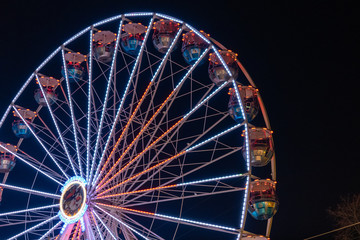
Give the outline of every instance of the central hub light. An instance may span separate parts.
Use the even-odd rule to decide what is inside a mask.
[[[63,222],[69,224],[74,223],[81,219],[85,212],[87,208],[86,199],[86,180],[81,177],[76,176],[71,178],[66,182],[61,190],[60,207],[59,216]]]

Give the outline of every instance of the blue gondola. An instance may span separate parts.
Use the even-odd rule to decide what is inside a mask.
[[[15,135],[19,138],[29,138],[31,136],[31,132],[30,130],[25,123],[21,120],[15,120],[12,125],[12,129]]]
[[[184,58],[187,63],[192,65],[193,64],[199,59],[201,55],[209,45],[208,43],[207,43],[199,36],[192,31],[189,32],[183,35],[182,53]],[[208,36],[201,31],[202,32],[200,33],[204,35],[204,37]]]
[[[248,211],[251,215],[253,217],[257,220],[266,220],[274,216],[278,209],[279,203],[276,196],[275,187],[276,182],[269,179],[264,180],[256,180],[250,183],[250,194],[248,206]]]
[[[84,67],[81,66],[80,63],[67,62],[67,69],[68,77],[69,81],[76,82],[80,80],[83,76],[84,72]],[[63,66],[61,72],[63,77],[66,78],[64,69]]]
[[[259,103],[257,95],[257,89],[251,86],[246,86],[238,85],[238,92],[241,98],[244,108],[245,113],[248,121],[250,122],[251,121],[255,118],[258,113],[259,109]],[[243,117],[239,101],[236,94],[235,89],[230,88],[229,93],[230,97],[228,105],[229,113],[230,115],[235,121],[240,122],[244,120]]]

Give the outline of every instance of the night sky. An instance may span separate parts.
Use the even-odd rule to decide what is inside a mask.
[[[2,4],[0,8],[1,29],[0,40],[1,44],[0,57],[1,81],[0,94],[0,110],[1,116],[21,86],[39,64],[58,46],[77,32],[97,21],[123,13],[138,11],[154,11],[176,17],[188,23],[198,29],[202,29],[228,48],[239,54],[238,57],[254,80],[259,89],[267,109],[274,135],[277,163],[278,192],[280,203],[279,211],[274,218],[271,239],[301,239],[333,229],[334,225],[326,210],[336,204],[341,196],[359,192],[360,179],[359,142],[358,86],[359,74],[359,52],[357,48],[359,43],[359,8],[346,1],[235,1],[223,0],[210,4],[211,1],[49,1],[38,1],[34,2],[13,0]],[[331,239],[330,235],[321,239]]]

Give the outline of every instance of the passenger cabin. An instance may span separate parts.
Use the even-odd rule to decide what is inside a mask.
[[[274,147],[272,135],[272,131],[266,128],[255,128],[255,127],[249,129],[250,151],[250,157],[251,165],[255,167],[261,167],[267,165],[273,156],[274,154]],[[243,150],[243,154],[245,158],[246,150],[246,145],[245,147],[246,142],[244,142]],[[244,132],[243,135],[244,137]]]
[[[250,195],[248,204],[248,211],[251,215],[253,217],[257,220],[266,220],[274,216],[278,209],[279,203],[276,195],[275,188],[275,184],[277,183],[269,179],[264,179],[260,180],[255,180],[250,183]]]
[[[165,54],[170,47],[172,43],[175,38],[177,32],[178,32],[180,24],[175,22],[171,20],[166,20],[162,19],[154,23],[154,27],[153,28],[154,30],[152,38],[154,46],[158,51]]]
[[[182,42],[183,40],[182,47],[182,53],[184,58],[187,63],[192,65],[199,59],[201,55],[209,45],[202,37],[192,31],[183,34]],[[200,35],[201,33],[205,39],[206,38],[210,35],[204,33],[203,31],[200,31]]]
[[[110,31],[97,31],[97,32],[93,34],[93,49],[94,55],[97,60],[102,62],[105,63],[111,62],[113,58],[115,48],[116,34]]]
[[[14,117],[16,117],[16,118],[12,124],[12,130],[16,137],[17,136],[19,138],[28,138],[31,136],[31,132],[28,126],[29,125],[30,127],[31,120],[37,116],[36,113],[28,109],[19,108],[16,110],[20,113],[18,114],[16,111],[13,111]],[[26,123],[22,120],[24,119],[26,122]],[[20,118],[19,114],[21,115],[21,117]]]
[[[239,84],[238,85],[238,92],[241,98],[244,109],[246,116],[248,122],[252,121],[256,116],[257,115],[259,110],[258,91],[257,89],[251,86],[243,86]],[[242,114],[240,105],[235,89],[231,88],[230,87],[229,92],[230,97],[228,105],[229,113],[230,115],[235,121],[240,122],[244,120]]]
[[[16,153],[17,151],[17,146],[7,143],[7,144],[0,142],[0,173],[7,173],[11,171],[14,167],[16,163],[15,156],[11,153]]]
[[[238,74],[237,58],[237,54],[232,52],[231,50],[219,50],[219,53],[223,60],[223,61],[218,57],[216,53],[211,53],[209,56],[209,62],[208,73],[210,78],[215,84],[219,86],[220,85],[224,82],[230,80],[231,77],[229,73],[230,71],[231,74],[234,80],[237,78]],[[228,67],[229,72],[227,71],[225,65]]]
[[[122,26],[122,31],[125,33],[122,33],[121,38],[121,45],[125,52],[135,56],[136,55],[138,54],[140,50],[144,40],[144,34],[147,30],[147,27],[143,25],[140,23],[134,23],[130,22]]]
[[[36,101],[39,105],[46,106],[47,106],[46,99],[49,105],[52,105],[57,99],[57,95],[55,92],[55,88],[60,84],[58,80],[52,77],[42,76],[40,76],[37,80],[37,84],[39,84],[39,88],[39,89],[36,89],[34,93],[34,97]],[[43,88],[43,92],[41,89],[40,88]]]
[[[71,82],[75,82],[79,81],[83,77],[85,70],[83,66],[80,64],[85,61],[86,61],[86,55],[83,55],[77,52],[78,53],[73,52],[69,52],[65,54],[66,65],[68,80]],[[66,74],[65,73],[64,68],[63,66],[61,72],[63,77],[66,78]]]

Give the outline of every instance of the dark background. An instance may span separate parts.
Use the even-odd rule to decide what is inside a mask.
[[[1,30],[0,35],[1,48],[0,53],[0,109],[1,115],[24,82],[41,62],[59,45],[84,28],[96,22],[111,16],[134,11],[153,11],[166,14],[181,19],[198,29],[202,29],[228,48],[238,53],[238,57],[253,78],[259,89],[267,109],[274,134],[277,159],[278,189],[280,208],[274,219],[271,239],[301,239],[333,229],[335,225],[325,210],[336,204],[341,196],[359,192],[359,173],[360,165],[358,88],[359,74],[359,53],[357,49],[359,42],[359,9],[353,3],[346,1],[233,1],[225,0],[213,2],[209,1],[54,1],[15,1],[3,2],[0,7]],[[321,239],[332,239],[331,234]]]

